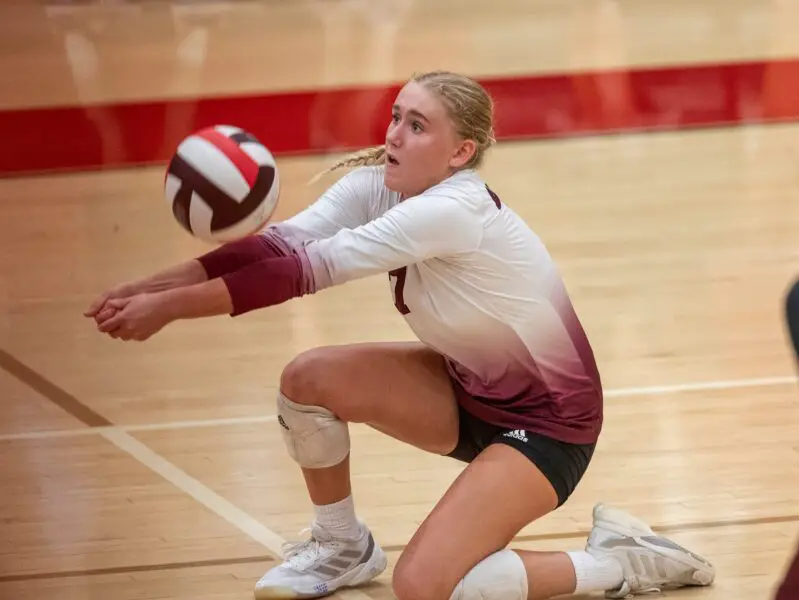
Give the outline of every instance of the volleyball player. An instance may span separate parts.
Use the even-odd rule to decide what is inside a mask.
[[[799,279],[792,285],[787,295],[785,305],[785,316],[793,351],[799,367]],[[799,547],[798,547],[776,591],[775,600],[799,600]]]
[[[85,314],[97,319],[99,330],[119,339],[145,340],[172,320],[226,314],[235,316],[376,273],[387,273],[395,306],[421,341],[410,343],[373,343],[317,348],[297,356],[283,371],[277,401],[278,423],[289,455],[301,467],[315,511],[310,538],[289,546],[283,563],[266,573],[256,585],[256,598],[318,597],[374,579],[386,568],[386,556],[366,525],[356,515],[350,482],[350,443],[347,423],[363,423],[423,450],[463,460],[465,468],[412,537],[395,566],[392,584],[398,600],[523,600],[597,591],[612,597],[688,585],[710,585],[716,573],[707,561],[653,532],[645,523],[619,510],[598,503],[593,512],[593,528],[583,551],[535,552],[507,548],[520,529],[566,503],[589,465],[602,425],[602,388],[592,350],[556,267],[541,240],[483,181],[476,171],[493,141],[492,100],[475,80],[445,71],[414,76],[399,92],[388,123],[385,145],[357,153],[333,167],[354,167],[305,211],[262,232],[137,282],[122,285],[102,295]]]

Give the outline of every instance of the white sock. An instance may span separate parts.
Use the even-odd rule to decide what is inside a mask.
[[[617,589],[623,581],[623,573],[621,565],[612,558],[606,557],[599,559],[584,551],[567,552],[574,566],[576,577],[576,587],[574,594],[580,594]]]
[[[315,519],[316,523],[336,538],[343,539],[358,539],[361,535],[361,525],[356,517],[354,507],[353,497],[351,495],[340,501],[332,504],[324,505],[314,505]]]

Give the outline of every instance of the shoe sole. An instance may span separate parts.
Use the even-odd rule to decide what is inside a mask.
[[[355,587],[371,581],[380,575],[387,568],[387,557],[383,551],[379,550],[374,553],[367,562],[362,564],[339,577],[323,584],[324,590],[317,589],[303,590],[286,586],[273,586],[254,589],[254,600],[279,600],[320,598],[328,596],[341,589]]]

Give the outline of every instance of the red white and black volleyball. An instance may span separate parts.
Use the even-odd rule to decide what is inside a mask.
[[[204,240],[218,244],[236,240],[256,232],[266,225],[276,209],[279,197],[279,175],[274,156],[255,136],[237,127],[217,124],[191,134],[180,143],[167,168],[164,185],[165,197],[177,222],[192,235]]]

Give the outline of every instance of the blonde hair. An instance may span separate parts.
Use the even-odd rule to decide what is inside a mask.
[[[463,139],[473,140],[477,146],[474,154],[463,168],[478,168],[482,164],[486,152],[495,142],[493,127],[493,100],[483,86],[473,79],[464,75],[446,71],[433,71],[412,76],[410,80],[424,86],[440,98],[457,133]],[[349,154],[315,177],[312,181],[317,181],[322,176],[339,168],[385,164],[386,145],[380,145]]]

